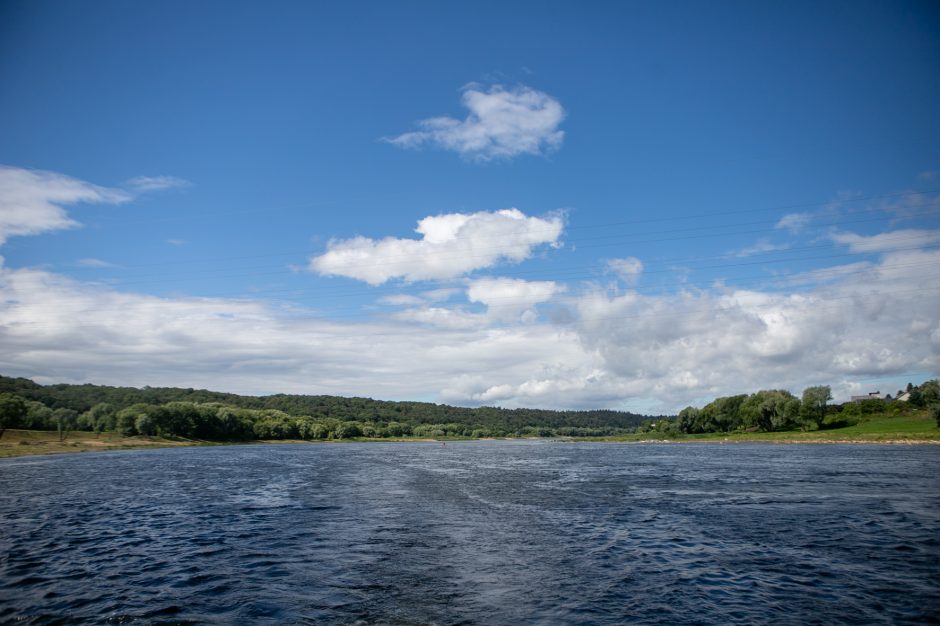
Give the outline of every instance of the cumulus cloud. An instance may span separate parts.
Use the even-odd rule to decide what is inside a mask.
[[[717,396],[780,387],[798,392],[811,384],[831,384],[837,393],[859,379],[900,376],[910,372],[940,373],[940,277],[926,270],[940,266],[940,249],[888,250],[866,265],[834,267],[826,284],[792,292],[724,288],[662,295],[612,294],[604,291],[562,292],[555,283],[501,278],[472,280],[466,286],[468,300],[487,306],[484,312],[469,311],[466,304],[434,305],[423,292],[414,296],[426,304],[366,321],[328,321],[261,301],[206,298],[158,298],[75,281],[38,269],[0,269],[0,371],[12,375],[35,376],[40,380],[116,384],[197,386],[248,393],[284,392],[359,395],[393,399],[427,398],[442,402],[566,408],[615,407],[667,412]],[[516,307],[542,305],[550,301],[564,303],[572,313],[564,324],[539,321],[507,324],[490,310],[506,300]]]
[[[520,326],[506,332],[481,326],[476,320],[461,323],[458,312],[443,311],[455,320],[448,326],[437,324],[432,333],[426,326],[397,319],[362,322],[325,321],[295,309],[284,309],[259,301],[212,298],[163,298],[123,292],[36,269],[0,268],[0,369],[4,374],[29,376],[41,381],[95,382],[104,384],[203,387],[249,393],[289,392],[358,395],[396,399],[443,398],[444,390],[469,376],[483,375],[486,388],[500,381],[524,381],[534,363],[560,365],[581,350],[570,333],[562,350],[557,343],[559,331],[544,325]]]
[[[361,237],[344,240],[330,240],[325,253],[310,260],[309,269],[320,274],[354,278],[375,286],[396,278],[411,281],[454,278],[480,268],[490,267],[502,260],[518,262],[530,257],[534,247],[543,244],[557,244],[563,229],[563,219],[558,215],[545,218],[528,217],[516,208],[493,212],[457,213],[427,217],[419,221],[416,230],[422,239],[387,238],[379,240]]]
[[[785,278],[765,292],[725,286],[667,294],[612,293],[589,286],[575,294],[553,281],[528,281],[503,277],[480,277],[418,292],[386,297],[384,303],[397,308],[364,321],[329,321],[298,307],[284,308],[258,299],[164,298],[125,292],[35,269],[0,269],[0,372],[56,382],[202,387],[246,393],[292,392],[361,395],[392,399],[429,399],[454,403],[565,408],[614,407],[668,412],[718,396],[771,387],[796,391],[813,384],[831,384],[836,392],[851,389],[859,379],[888,378],[916,372],[940,373],[940,274],[940,229],[908,229],[869,235],[845,232],[831,234],[832,240],[863,258]],[[557,245],[564,226],[562,216],[532,217],[512,208],[504,211],[438,215],[421,219],[416,230],[420,238],[353,239],[330,242],[325,253],[310,260],[311,271],[350,277],[375,285],[397,278],[407,281],[452,279],[497,263],[527,259],[540,244]],[[56,173],[0,167],[0,239],[76,226],[64,208],[81,202],[122,203],[132,198],[127,191],[103,188]],[[642,262],[630,257],[612,260],[608,267],[628,281],[642,274]],[[547,321],[537,314],[551,305],[566,313]],[[103,260],[82,259],[84,267],[103,266]]]
[[[565,111],[558,101],[545,93],[523,86],[507,89],[497,85],[484,92],[478,85],[470,85],[463,89],[462,103],[470,112],[464,120],[447,117],[434,117],[417,122],[420,130],[402,134],[385,140],[402,148],[418,148],[430,145],[456,152],[466,157],[482,161],[511,158],[523,154],[539,155],[558,149],[564,139],[564,132],[558,128],[565,116]]]
[[[552,281],[528,281],[517,279],[488,277],[472,281],[467,290],[467,297],[470,302],[485,304],[489,316],[495,320],[531,322],[536,318],[535,305],[549,301],[557,294],[565,291],[564,286]]]
[[[643,296],[635,293],[613,297],[600,291],[579,298],[576,324],[584,344],[603,356],[606,371],[620,378],[646,381],[652,394],[660,387],[678,399],[741,393],[764,387],[784,387],[797,391],[817,380],[835,384],[856,377],[892,376],[911,371],[937,372],[940,367],[940,322],[933,311],[940,310],[940,276],[923,271],[940,263],[940,250],[919,249],[886,253],[877,264],[852,264],[830,269],[826,285],[798,293],[764,292],[729,288],[719,291],[686,292],[665,296]]]
[[[638,281],[641,274],[644,268],[642,261],[634,257],[625,257],[627,258],[611,259],[607,260],[607,268],[618,276],[626,285],[635,285]]]
[[[57,173],[6,166],[0,166],[0,245],[13,236],[34,235],[46,232],[78,227],[79,223],[68,216],[65,206],[83,203],[96,203],[117,204],[129,201],[132,195],[122,190],[98,186]]]

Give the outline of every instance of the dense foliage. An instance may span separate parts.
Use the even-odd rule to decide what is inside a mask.
[[[680,411],[675,422],[646,425],[650,430],[688,434],[745,431],[775,432],[798,429],[808,430],[840,427],[850,425],[867,415],[929,407],[932,413],[940,409],[940,390],[938,380],[929,380],[919,386],[909,384],[907,390],[911,397],[905,402],[897,402],[887,398],[872,398],[833,406],[827,404],[832,398],[830,386],[814,386],[803,390],[802,401],[786,390],[762,390],[750,395],[738,395],[718,398],[701,408],[688,407]]]
[[[256,397],[182,388],[128,388],[93,385],[40,385],[28,379],[0,377],[0,437],[5,427],[58,431],[62,437],[73,429],[99,432],[116,431],[126,435],[160,435],[209,440],[294,439],[316,440],[357,438],[554,436],[593,437],[646,432],[666,435],[760,431],[812,430],[848,426],[871,414],[928,407],[940,426],[940,384],[934,379],[917,386],[908,384],[906,402],[875,398],[832,406],[830,386],[814,386],[803,390],[802,399],[785,390],[769,390],[718,398],[701,408],[687,407],[675,417],[646,417],[630,413],[606,410],[580,411],[558,411],[531,409],[468,408],[417,402],[393,402],[331,396],[279,395]]]
[[[64,418],[62,411],[75,412],[68,417],[78,429],[98,431],[114,430],[127,434],[157,434],[217,440],[284,439],[338,439],[356,437],[404,437],[579,436],[603,436],[630,432],[649,417],[631,413],[607,410],[575,411],[556,411],[532,409],[468,408],[417,402],[393,402],[332,396],[280,395],[257,397],[181,388],[131,388],[94,385],[40,385],[28,379],[0,377],[0,394],[14,398],[27,408],[8,419],[11,428],[58,429]]]

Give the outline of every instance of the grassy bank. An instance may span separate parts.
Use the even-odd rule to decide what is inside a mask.
[[[200,445],[204,442],[173,440],[160,437],[149,437],[141,436],[127,437],[111,432],[98,435],[88,432],[71,432],[64,440],[60,440],[59,434],[54,431],[42,431],[7,429],[0,440],[0,457],[9,457],[42,454],[69,453],[95,451]]]
[[[715,433],[690,435],[667,436],[651,433],[638,434],[604,439],[610,441],[635,441],[718,442],[756,442],[803,443],[940,443],[940,430],[934,420],[929,417],[925,410],[912,413],[899,415],[881,414],[864,417],[858,424],[837,428],[809,431]]]

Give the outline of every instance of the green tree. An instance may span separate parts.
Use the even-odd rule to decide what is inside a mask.
[[[699,428],[701,410],[692,406],[688,406],[680,411],[677,417],[676,424],[678,430],[683,433],[690,434],[701,432],[697,429]]]
[[[27,415],[28,409],[26,402],[18,395],[7,393],[0,393],[0,439],[7,428],[20,427]]]
[[[121,435],[128,436],[136,435],[136,422],[141,415],[148,415],[155,407],[146,404],[138,403],[121,410],[115,414],[115,428]]]
[[[40,402],[30,400],[26,402],[27,406],[27,414],[23,422],[24,428],[40,430],[50,430],[55,428],[52,409]]]
[[[832,399],[831,390],[830,386],[826,385],[820,386],[812,386],[807,388],[803,391],[801,407],[801,413],[805,421],[815,423],[817,429],[821,427],[826,415],[826,409],[828,401]]]
[[[53,418],[56,424],[60,441],[64,441],[77,424],[78,412],[73,409],[63,408],[58,408],[53,411]]]
[[[138,434],[148,436],[156,434],[157,427],[153,418],[148,414],[145,413],[138,416],[135,421],[135,429]]]
[[[746,423],[766,432],[785,430],[794,426],[800,410],[800,401],[789,392],[784,390],[762,390],[748,397],[741,406],[741,413],[745,416]]]
[[[925,404],[929,405],[936,402],[940,402],[940,381],[933,379],[925,382],[920,385],[919,388],[922,400]]]
[[[105,403],[98,403],[85,413],[85,417],[94,432],[98,435],[103,431],[114,430],[115,412],[111,404]]]
[[[338,425],[333,432],[333,437],[337,439],[347,439],[361,436],[362,433],[361,428],[359,423],[355,421],[347,421]]]

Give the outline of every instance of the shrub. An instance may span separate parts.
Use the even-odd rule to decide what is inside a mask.
[[[928,408],[928,412],[931,418],[935,420],[939,428],[940,426],[940,403],[933,403]]]

